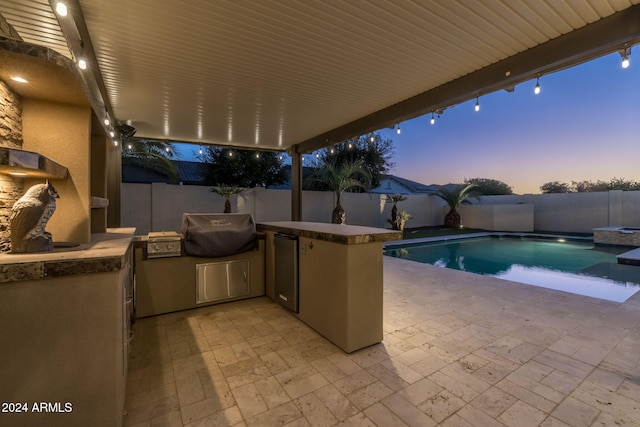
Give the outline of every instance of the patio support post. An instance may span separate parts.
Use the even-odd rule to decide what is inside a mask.
[[[291,221],[301,221],[302,217],[302,154],[297,151],[298,146],[294,146],[291,152],[291,193]]]

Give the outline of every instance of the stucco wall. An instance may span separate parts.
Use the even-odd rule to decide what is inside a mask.
[[[32,99],[24,99],[22,119],[23,123],[23,149],[37,152],[68,168],[70,177],[65,180],[55,180],[53,184],[60,196],[56,211],[47,225],[47,231],[52,234],[54,241],[63,241],[81,243],[88,243],[90,239],[90,148],[91,110],[87,107],[79,107]],[[25,189],[45,181],[41,179],[24,179]]]
[[[473,201],[472,206],[461,206],[462,223],[468,227],[508,231],[546,231],[591,233],[592,229],[611,225],[630,226],[640,226],[640,192],[610,192],[529,195],[485,196]],[[180,186],[165,184],[125,184],[122,188],[122,227],[137,227],[137,234],[145,234],[151,231],[179,230],[182,212],[223,212],[224,198],[210,192],[210,187],[190,186]],[[291,220],[291,194],[289,190],[269,190],[262,188],[253,188],[231,198],[233,212],[251,213],[258,222]],[[346,213],[347,224],[386,228],[390,228],[389,221],[392,204],[387,202],[385,195],[344,193],[341,200]],[[412,219],[406,224],[407,228],[442,225],[448,208],[439,197],[426,195],[409,195],[407,200],[398,203],[398,208],[412,214]],[[331,221],[331,213],[335,205],[335,194],[328,192],[304,191],[302,199],[302,220],[327,223]]]
[[[460,206],[459,211],[463,219],[463,225],[466,227],[497,231],[512,231],[529,232],[534,231],[534,206],[530,204],[494,204],[492,205],[466,205]]]

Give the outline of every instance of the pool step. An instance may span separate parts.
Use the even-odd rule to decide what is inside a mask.
[[[636,266],[640,266],[640,248],[637,248],[624,253],[617,255],[618,263],[623,264]]]
[[[624,283],[629,282],[636,283],[640,283],[640,270],[637,266],[621,264],[617,264],[602,262],[581,270],[578,273],[596,277],[607,278],[614,281]]]

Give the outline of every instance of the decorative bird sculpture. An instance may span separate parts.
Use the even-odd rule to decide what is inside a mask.
[[[51,233],[45,231],[45,227],[56,208],[56,199],[60,197],[52,184],[47,180],[45,184],[37,184],[32,186],[27,191],[12,207],[12,213],[10,217],[11,249],[13,253],[25,253],[53,251],[53,242]]]

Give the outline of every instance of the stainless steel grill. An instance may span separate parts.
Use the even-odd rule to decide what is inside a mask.
[[[173,232],[151,232],[148,234],[147,247],[147,258],[178,257],[182,255],[181,243],[182,237],[179,233]]]

